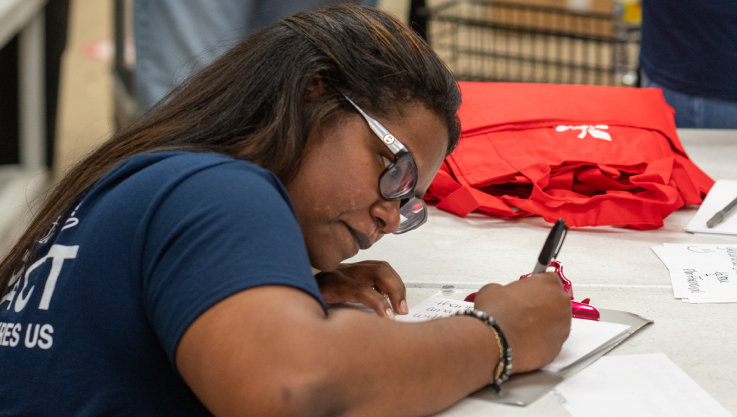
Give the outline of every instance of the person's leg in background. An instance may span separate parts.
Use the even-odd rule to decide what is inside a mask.
[[[188,1],[175,0],[135,0],[133,14],[134,35],[136,58],[134,74],[135,78],[135,93],[139,114],[143,113],[193,72],[208,64],[238,42],[251,31],[255,4],[252,0]]]
[[[737,102],[704,99],[703,110],[703,127],[708,128],[737,129]]]
[[[689,95],[681,93],[654,82],[643,72],[641,72],[641,83],[642,87],[658,88],[662,90],[666,103],[675,109],[675,118],[676,126],[680,128],[704,128],[727,129],[737,129],[737,102],[732,102]]]
[[[135,75],[135,92],[139,116],[147,110],[193,72],[207,65],[254,31],[263,28],[296,12],[324,7],[340,3],[346,0],[140,0],[135,0],[133,15],[136,56]],[[363,0],[363,4],[375,6],[378,0]]]

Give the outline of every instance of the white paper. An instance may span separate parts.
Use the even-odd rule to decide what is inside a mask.
[[[675,298],[687,299],[693,303],[714,303],[737,302],[737,245],[701,244],[697,245],[689,244],[666,244],[659,247],[652,247],[652,249],[669,270]]]
[[[602,349],[605,349],[622,340],[628,335],[630,326],[621,324],[573,318],[571,325],[571,331],[568,338],[564,343],[561,351],[557,357],[549,364],[541,369],[552,372],[557,372]]]
[[[737,236],[737,207],[725,215],[725,220],[711,229],[706,226],[707,221],[716,213],[721,210],[737,197],[737,181],[731,180],[718,180],[711,189],[697,212],[685,228],[688,232]]]
[[[630,326],[621,324],[579,319],[572,319],[571,331],[558,356],[543,369],[553,372],[557,372],[598,351],[620,341],[627,336]],[[441,297],[431,297],[411,308],[408,314],[403,316],[396,316],[396,321],[409,322],[419,322],[453,315],[456,311],[470,308],[474,308],[474,303]]]
[[[731,417],[730,413],[663,353],[614,356],[606,356],[558,385],[550,392],[573,417],[611,417],[632,416],[655,417],[690,416],[709,417]]]

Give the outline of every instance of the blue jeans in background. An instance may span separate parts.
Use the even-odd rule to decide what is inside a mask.
[[[725,129],[737,129],[737,102],[733,102],[688,95],[670,89],[650,80],[644,72],[641,72],[642,82],[643,87],[657,88],[662,89],[666,103],[675,109],[675,123],[678,128],[702,128]]]
[[[212,62],[249,35],[299,11],[311,10],[341,3],[346,0],[134,0],[133,22],[136,62],[134,71],[137,111],[139,115],[143,113],[191,74]],[[358,2],[371,6],[376,6],[378,0],[365,0]]]

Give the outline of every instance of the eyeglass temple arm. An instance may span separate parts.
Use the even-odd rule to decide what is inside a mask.
[[[366,120],[370,128],[381,140],[387,135],[391,135],[391,133],[382,125],[376,120],[367,115],[363,110],[354,103],[351,99],[344,95],[344,96],[362,116]],[[396,154],[407,149],[395,136],[394,138],[394,142],[390,144],[385,143],[390,149],[394,154]]]

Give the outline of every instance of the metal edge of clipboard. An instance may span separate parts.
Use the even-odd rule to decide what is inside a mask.
[[[539,370],[523,374],[514,375],[505,383],[501,386],[501,390],[497,393],[491,386],[487,386],[473,393],[468,397],[504,404],[520,406],[527,406],[547,393],[556,385],[587,367],[623,342],[646,325],[655,322],[650,319],[644,318],[636,314],[617,310],[599,309],[601,321],[629,325],[630,329],[627,335],[617,342],[603,349],[597,350],[575,363],[557,372],[552,372]]]

